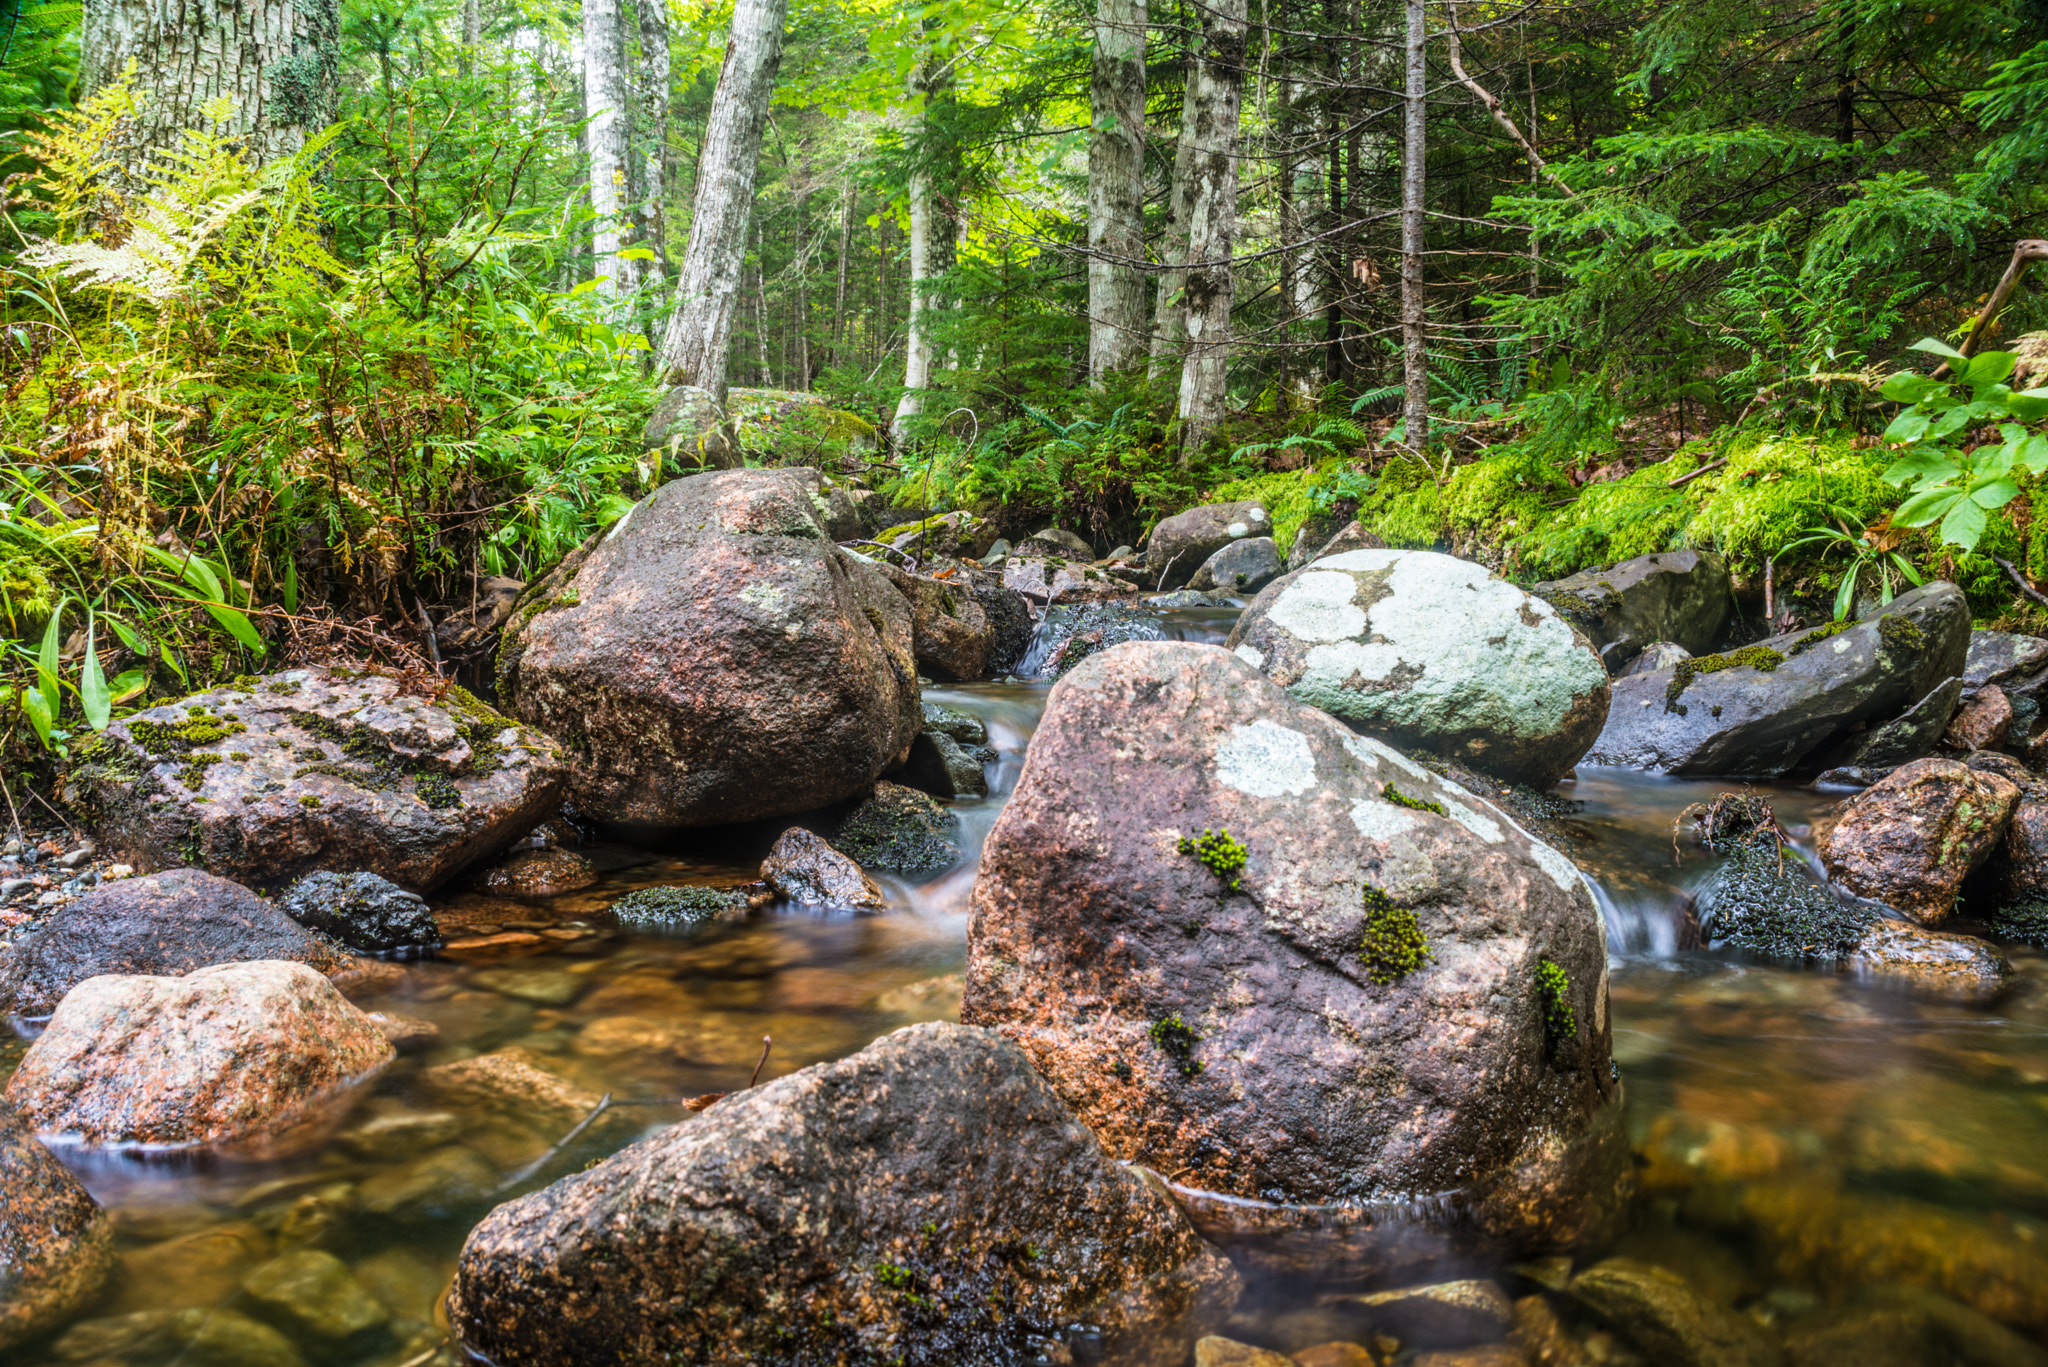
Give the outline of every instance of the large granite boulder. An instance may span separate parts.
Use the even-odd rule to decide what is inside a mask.
[[[1253,596],[1284,571],[1276,544],[1270,536],[1244,538],[1225,546],[1206,559],[1189,582],[1188,587],[1196,591]]]
[[[1531,591],[1559,608],[1585,632],[1611,671],[1618,672],[1651,642],[1672,641],[1697,656],[1710,648],[1725,623],[1731,599],[1730,577],[1722,558],[1710,552],[1679,550],[1640,556],[1605,569],[1584,571],[1561,580],[1538,584]]]
[[[688,1343],[707,1367],[776,1361],[988,1365],[1071,1359],[1064,1338],[1087,1335],[1116,1363],[1179,1364],[1191,1323],[1235,1295],[1236,1276],[1152,1179],[1118,1165],[1009,1042],[991,1032],[927,1023],[894,1032],[857,1053],[724,1098],[694,1120],[659,1132],[591,1169],[497,1209],[471,1233],[461,1254],[449,1314],[462,1342],[501,1367],[653,1361]]]
[[[904,758],[919,724],[910,607],[876,565],[824,539],[816,471],[744,469],[691,476],[665,485],[530,590],[500,653],[501,694],[519,716],[562,740],[570,752],[572,794],[584,815],[598,820],[661,827],[712,826],[811,810],[864,791],[884,769]]]
[[[293,920],[366,954],[429,949],[442,941],[437,921],[423,898],[377,875],[364,872],[345,874],[322,870],[303,877],[279,896],[278,907]],[[236,957],[281,958],[299,956],[267,953]],[[143,971],[133,968],[107,971]]]
[[[104,845],[145,870],[191,865],[259,887],[274,887],[319,868],[367,869],[414,891],[432,890],[466,866],[502,849],[555,811],[563,792],[564,770],[557,745],[450,685],[437,700],[407,695],[396,676],[311,667],[245,680],[119,719],[83,746],[65,781],[65,798],[86,817]]]
[[[981,678],[986,671],[991,632],[988,616],[968,583],[972,574],[956,565],[939,567],[942,579],[883,561],[879,567],[911,607],[913,647],[918,669],[943,680],[971,680]]]
[[[5,1094],[37,1132],[92,1146],[210,1147],[247,1156],[268,1157],[291,1153],[318,1141],[354,1087],[388,1066],[396,1052],[376,1023],[346,1000],[329,981],[301,963],[267,961],[221,965],[177,977],[105,975],[82,982],[65,997],[6,1085]]]
[[[66,1320],[86,1304],[103,1285],[114,1263],[111,1222],[87,1190],[30,1132],[14,1109],[0,1100],[0,1229],[0,1350],[10,1349]]]
[[[1226,644],[1294,696],[1396,746],[1434,752],[1502,778],[1545,789],[1571,769],[1600,730],[1608,709],[1608,674],[1582,636],[1551,606],[1467,561],[1427,551],[1360,550],[1329,557],[1275,581],[1249,605]]]
[[[1905,765],[1845,801],[1838,814],[1818,832],[1817,850],[1832,879],[1859,896],[1883,903],[1925,924],[1936,925],[1952,916],[1964,879],[1987,860],[2003,840],[2021,793],[2009,779],[1950,760],[1924,759]]]
[[[1252,500],[1199,506],[1165,519],[1154,527],[1146,543],[1144,570],[1146,589],[1154,592],[1186,586],[1203,564],[1223,546],[1250,537],[1272,537],[1272,518],[1263,504]]]
[[[642,447],[647,453],[664,460],[673,468],[685,469],[701,466],[724,468],[738,463],[738,455],[722,429],[725,415],[714,393],[695,385],[674,385],[665,390],[654,406],[642,433]]]
[[[1882,724],[1933,692],[1938,684],[1961,673],[1970,627],[1969,606],[1958,588],[1937,581],[1901,595],[1869,618],[1774,637],[1735,651],[1683,661],[1675,667],[1616,680],[1605,726],[1587,757],[1590,762],[1683,775],[1781,775],[1819,761],[1831,745],[1861,724]]]
[[[217,964],[266,960],[300,962],[325,975],[348,968],[352,956],[243,886],[194,869],[178,869],[106,883],[56,911],[37,931],[0,954],[0,1013],[31,1019],[50,1015],[69,991],[86,980],[107,974],[177,977]]]
[[[1603,1123],[1613,1116],[1604,929],[1588,888],[1571,862],[1469,792],[1296,699],[1230,653],[1205,644],[1129,643],[1091,657],[1054,687],[1014,795],[989,834],[973,896],[963,1020],[1008,1033],[1114,1154],[1171,1174],[1183,1186],[1284,1222],[1297,1207],[1358,1207],[1423,1193],[1457,1191],[1461,1236],[1529,1248],[1565,1245],[1608,1212],[1624,1185],[1625,1145]]]

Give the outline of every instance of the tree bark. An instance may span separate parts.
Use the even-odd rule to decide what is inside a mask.
[[[849,258],[851,249],[854,212],[853,182],[849,175],[842,184],[841,207],[834,304],[831,328],[831,365],[844,365],[846,358],[844,351]]]
[[[156,0],[85,0],[81,17],[81,93],[88,95],[120,79],[130,61],[136,64],[138,88],[149,93],[133,129],[133,146],[157,152],[177,147],[182,131],[212,126],[201,108],[212,99],[227,97],[234,106],[221,131],[240,140],[252,162],[260,164],[299,151],[308,136],[335,122],[338,96],[339,0],[187,0],[173,5]]]
[[[585,135],[588,151],[594,270],[601,294],[617,297],[637,285],[636,262],[622,261],[617,255],[625,243],[629,127],[619,0],[582,0],[584,88],[588,120]]]
[[[640,62],[638,139],[641,191],[634,208],[635,240],[655,252],[655,261],[645,264],[643,277],[658,283],[669,271],[665,233],[665,207],[669,181],[668,166],[671,113],[671,54],[664,0],[637,0],[636,8],[640,41]]]
[[[1088,241],[1091,252],[1088,264],[1089,364],[1091,381],[1099,385],[1106,374],[1130,367],[1145,355],[1148,332],[1143,274],[1138,267],[1144,257],[1145,44],[1146,0],[1097,0],[1091,99],[1092,126],[1089,159]]]
[[[672,383],[701,385],[722,404],[727,394],[731,325],[742,274],[760,150],[782,46],[787,0],[738,0],[723,64],[702,139],[690,235],[677,284],[676,305],[663,338],[658,364]]]
[[[481,0],[464,0],[462,15],[462,41],[460,65],[461,74],[467,76],[472,73],[477,53],[481,45],[482,33]]]
[[[891,426],[891,439],[899,445],[907,439],[910,421],[921,413],[923,392],[929,385],[932,351],[928,320],[932,305],[929,295],[932,270],[932,222],[934,215],[932,175],[923,158],[910,175],[907,188],[909,203],[909,311],[905,349],[905,392],[901,395]]]
[[[1417,453],[1426,452],[1429,420],[1423,256],[1425,245],[1426,64],[1426,19],[1424,0],[1406,0],[1405,142],[1402,169],[1402,331],[1405,445]]]
[[[1246,0],[1215,0],[1205,16],[1204,31],[1184,116],[1194,130],[1189,167],[1193,188],[1185,281],[1187,345],[1179,396],[1184,461],[1192,457],[1223,415],[1230,347],[1230,316],[1234,293],[1232,258],[1237,220],[1239,121],[1248,25]]]
[[[1187,261],[1194,192],[1194,123],[1190,107],[1195,86],[1195,62],[1191,57],[1185,80],[1181,125],[1166,206],[1166,220],[1159,253],[1162,265],[1157,284],[1149,373],[1154,380],[1163,378],[1182,362],[1186,331],[1185,324],[1184,272],[1180,269]]]

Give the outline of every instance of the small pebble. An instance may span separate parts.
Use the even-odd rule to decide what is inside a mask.
[[[73,869],[90,858],[90,850],[79,847],[58,857],[55,861],[59,866],[68,869]]]
[[[54,890],[42,894],[37,899],[37,905],[46,906],[58,906],[72,899],[66,893]]]
[[[101,877],[106,880],[115,880],[133,876],[134,870],[131,865],[121,863],[108,866],[102,873]]]

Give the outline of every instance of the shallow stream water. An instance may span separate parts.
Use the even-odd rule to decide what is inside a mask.
[[[920,884],[886,880],[890,913],[860,918],[780,912],[671,939],[619,932],[607,907],[639,886],[750,881],[773,831],[744,848],[591,846],[603,880],[577,894],[526,904],[457,893],[437,904],[454,949],[439,959],[391,966],[361,1006],[432,1022],[440,1038],[386,1072],[322,1149],[263,1165],[64,1156],[115,1215],[123,1267],[108,1295],[65,1334],[22,1352],[16,1363],[217,1367],[419,1367],[455,1360],[437,1310],[465,1232],[495,1201],[548,1182],[685,1115],[677,1099],[744,1087],[771,1037],[763,1078],[843,1056],[905,1023],[957,1017],[967,904],[980,845],[1017,776],[1047,685],[1010,683],[932,689],[926,697],[985,719],[996,751],[989,798],[956,803],[967,847],[955,869]],[[1574,854],[1599,888],[1613,953],[1613,1038],[1639,1163],[1633,1227],[1619,1249],[1679,1271],[1712,1298],[1785,1322],[1896,1299],[1895,1283],[1930,1288],[2048,1344],[2048,961],[2016,947],[2017,987],[1992,1008],[1946,1004],[1840,975],[1680,950],[1681,902],[1714,863],[1689,843],[1679,863],[1671,836],[1678,812],[1728,786],[1585,768],[1557,791],[1577,804]],[[253,1273],[307,1247],[339,1256],[374,1301],[348,1339],[301,1329],[294,1344],[258,1324],[293,1324],[292,1313],[245,1288]],[[436,1092],[423,1080],[435,1065],[509,1048],[581,1089],[558,1109],[493,1110]],[[1262,1288],[1249,1297],[1229,1332],[1283,1352],[1367,1331],[1325,1287],[1312,1294]],[[621,1106],[536,1172],[583,1105],[608,1093]],[[1795,831],[1829,801],[1807,789],[1765,790]],[[1219,640],[1229,613],[1172,613],[1171,633]],[[1522,1291],[1556,1270],[1481,1268]],[[1637,1361],[1618,1342],[1595,1340],[1599,1361]],[[24,1046],[0,1045],[0,1078]]]

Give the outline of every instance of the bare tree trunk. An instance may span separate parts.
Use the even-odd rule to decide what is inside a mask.
[[[462,16],[462,42],[460,66],[461,74],[467,76],[471,74],[482,39],[482,21],[480,0],[464,0]]]
[[[1144,282],[1138,263],[1144,259],[1145,44],[1146,0],[1097,0],[1091,99],[1092,128],[1089,161],[1088,241],[1092,253],[1088,262],[1089,364],[1091,381],[1099,384],[1107,373],[1132,366],[1146,353],[1147,327]]]
[[[296,152],[310,135],[335,121],[338,95],[339,0],[212,0],[207,5],[162,3],[158,0],[84,0],[81,18],[81,94],[90,94],[120,79],[130,61],[136,65],[138,87],[150,93],[133,130],[133,145],[154,151],[177,147],[181,131],[209,126],[201,106],[224,95],[234,105],[222,131],[241,139],[252,161],[260,164]]]
[[[760,149],[782,45],[788,0],[738,0],[723,64],[702,140],[691,230],[677,286],[676,305],[663,339],[658,363],[671,382],[702,386],[723,404],[727,390],[731,325],[744,258]]]
[[[774,388],[774,382],[767,344],[768,312],[765,288],[762,236],[757,223],[754,238],[756,246],[753,268],[755,295],[755,328],[758,365],[756,384],[761,388]]]
[[[633,210],[637,241],[655,252],[655,261],[645,264],[644,277],[658,283],[666,274],[670,264],[666,252],[665,225],[671,109],[670,93],[671,61],[665,0],[636,0],[640,41],[639,144],[641,195]]]
[[[1416,453],[1426,452],[1429,430],[1426,313],[1423,267],[1425,240],[1426,70],[1426,17],[1424,0],[1406,0],[1405,142],[1402,169],[1402,330],[1405,444]]]
[[[1193,457],[1223,414],[1230,349],[1230,315],[1234,294],[1232,256],[1236,231],[1240,107],[1248,25],[1246,0],[1214,0],[1206,13],[1201,47],[1187,101],[1186,118],[1194,130],[1189,170],[1194,186],[1185,282],[1187,345],[1179,396],[1184,461]]]
[[[900,398],[891,426],[891,439],[899,444],[907,439],[910,420],[922,411],[923,391],[928,387],[931,368],[931,343],[929,325],[932,245],[933,191],[930,168],[922,159],[908,180],[909,218],[909,311],[905,349],[905,390]]]
[[[1187,260],[1194,191],[1193,161],[1194,123],[1192,109],[1195,61],[1189,60],[1181,124],[1167,203],[1167,216],[1159,254],[1165,269],[1159,273],[1149,371],[1152,378],[1161,379],[1181,363],[1185,336],[1184,272],[1179,269]]]
[[[628,134],[629,129],[619,0],[582,0],[584,83],[588,120],[585,133],[589,159],[590,206],[596,218],[591,229],[595,271],[601,294],[617,296],[627,292],[637,283],[636,264],[617,257],[624,244]]]
[[[842,185],[839,243],[836,270],[835,294],[831,333],[831,364],[844,364],[843,344],[845,337],[848,271],[854,213],[853,181],[849,175]]]

